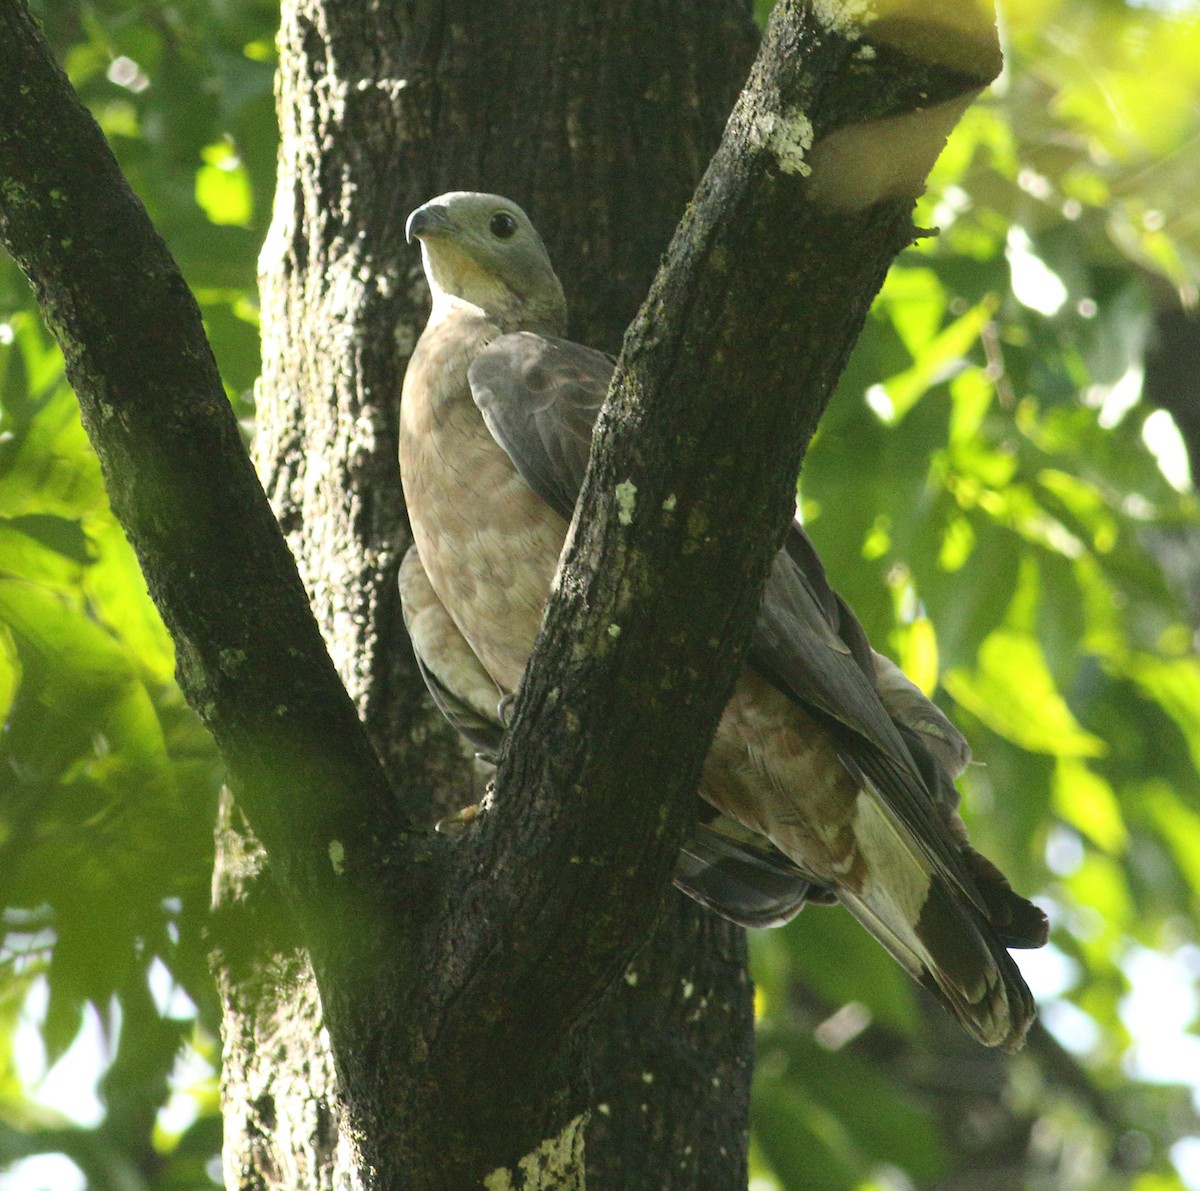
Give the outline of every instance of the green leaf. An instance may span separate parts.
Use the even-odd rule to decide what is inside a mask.
[[[1029,751],[1064,757],[1096,757],[1107,751],[1104,742],[1082,728],[1054,684],[1039,642],[1031,633],[1010,629],[997,629],[982,643],[975,672],[955,668],[944,675],[943,684],[955,699],[998,734]]]
[[[1200,813],[1186,805],[1163,785],[1157,783],[1146,788],[1143,794],[1144,803],[1159,831],[1170,847],[1177,864],[1200,898]]]
[[[1055,772],[1054,809],[1069,823],[1108,853],[1121,853],[1128,841],[1128,835],[1120,805],[1109,782],[1092,771],[1079,758],[1059,757]]]
[[[44,773],[59,771],[65,777],[84,773],[115,790],[129,777],[162,789],[172,781],[161,728],[148,692],[133,671],[125,651],[104,628],[78,612],[56,593],[20,580],[0,579],[0,621],[8,624],[18,642],[44,672],[38,696],[44,719],[30,757]],[[19,744],[24,736],[14,728]]]
[[[251,189],[246,171],[231,144],[219,142],[205,147],[201,154],[206,164],[196,172],[196,201],[213,224],[230,226],[244,226],[250,223],[253,212]]]
[[[884,420],[891,424],[898,423],[933,385],[950,377],[965,361],[966,355],[978,340],[983,329],[991,320],[999,304],[998,298],[988,294],[982,301],[956,319],[942,332],[922,346],[912,367],[888,379],[883,385],[891,406],[891,415]]]
[[[162,684],[170,682],[174,671],[174,651],[173,644],[147,591],[146,584],[134,552],[115,518],[107,514],[89,518],[87,525],[88,537],[94,548],[96,560],[83,574],[83,588],[97,617],[112,631],[125,647],[131,660],[151,682]]]
[[[1133,902],[1124,870],[1116,859],[1097,852],[1088,852],[1078,870],[1064,879],[1064,884],[1070,891],[1073,902],[1094,912],[1092,921],[1100,925],[1083,941],[1099,952],[1099,957],[1110,956],[1121,936],[1132,928],[1136,918]]]
[[[1141,687],[1176,723],[1185,736],[1196,767],[1200,771],[1200,663],[1193,657],[1170,660],[1139,656],[1132,665],[1133,674]]]
[[[0,730],[6,721],[20,684],[22,669],[15,642],[6,624],[0,623]]]
[[[880,1163],[896,1164],[924,1186],[938,1177],[945,1165],[944,1148],[933,1121],[920,1106],[897,1097],[897,1086],[885,1071],[848,1047],[831,1053],[805,1037],[780,1037],[766,1031],[760,1041],[762,1056],[753,1092],[756,1139],[787,1187],[856,1186]],[[863,1112],[863,1104],[888,1105],[888,1111]],[[809,1145],[796,1146],[796,1130],[808,1139]]]
[[[32,514],[46,514],[72,519],[104,503],[103,486],[98,462],[84,433],[74,395],[67,387],[61,385],[41,406],[26,432],[17,437],[15,451],[0,473],[0,515],[15,517]]]
[[[68,597],[78,591],[83,568],[77,560],[44,544],[36,538],[23,531],[18,522],[0,518],[0,580],[27,582],[55,592]]]
[[[60,974],[55,972],[55,961],[51,963],[50,995],[46,1015],[39,1031],[46,1051],[47,1067],[53,1066],[69,1048],[82,1026],[85,1001],[75,982],[62,978]],[[62,951],[61,940],[55,955]]]
[[[919,1027],[914,1001],[914,987],[909,977],[842,907],[810,906],[784,929],[754,937],[756,972],[761,962],[761,950],[781,948],[784,956],[776,959],[791,980],[802,982],[831,1014],[853,1000],[865,1005],[872,1018],[903,1034],[912,1035]],[[780,1004],[785,998],[776,998],[771,1004]]]

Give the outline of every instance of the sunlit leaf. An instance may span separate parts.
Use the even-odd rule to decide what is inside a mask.
[[[990,320],[998,304],[998,298],[990,294],[974,307],[956,319],[935,337],[925,343],[913,366],[904,372],[886,380],[884,386],[892,408],[890,422],[900,421],[934,383],[949,378],[953,371],[962,366],[966,354],[978,340],[982,330]]]
[[[936,632],[928,616],[917,616],[906,628],[898,633],[899,662],[907,677],[927,696],[932,694],[937,684],[939,672],[939,658]]]
[[[77,517],[103,500],[103,489],[98,462],[88,443],[81,424],[78,407],[70,390],[60,385],[40,410],[28,430],[17,438],[14,452],[6,467],[0,470],[0,515],[15,517],[32,514],[46,514],[70,518]]]
[[[205,163],[196,173],[196,200],[213,224],[241,226],[249,223],[253,212],[250,184],[243,166],[232,146],[222,142],[205,147],[202,154]]]
[[[978,665],[973,672],[962,669],[951,670],[943,678],[944,684],[955,699],[998,734],[1031,751],[1063,757],[1092,757],[1104,755],[1104,742],[1082,728],[1054,684],[1038,640],[1027,632],[997,628],[980,647]]]
[[[1175,861],[1191,882],[1194,890],[1200,891],[1200,813],[1185,804],[1161,785],[1147,789],[1142,796],[1159,830],[1170,845]]]
[[[1098,852],[1088,852],[1077,872],[1064,879],[1074,899],[1081,905],[1095,911],[1098,920],[1104,924],[1105,938],[1110,942],[1130,927],[1134,919],[1134,907],[1125,875],[1117,861]]]
[[[83,569],[79,562],[68,554],[51,548],[25,530],[29,528],[27,519],[15,520],[0,519],[0,579],[26,582],[64,594],[78,591]]]
[[[172,643],[146,590],[146,585],[132,548],[116,520],[109,515],[88,519],[88,536],[96,550],[96,560],[84,573],[83,588],[97,615],[125,645],[131,658],[144,669],[151,680],[160,683],[170,682],[174,668],[174,652]]]
[[[1188,742],[1196,767],[1200,771],[1200,661],[1193,657],[1166,660],[1139,656],[1133,668],[1136,679],[1149,696],[1155,700],[1180,728]]]
[[[1128,842],[1128,834],[1119,803],[1111,785],[1077,758],[1060,756],[1056,767],[1054,793],[1054,805],[1057,812],[1101,848],[1111,853],[1118,853]]]
[[[0,727],[7,717],[20,682],[21,674],[20,661],[12,635],[6,625],[0,622]]]

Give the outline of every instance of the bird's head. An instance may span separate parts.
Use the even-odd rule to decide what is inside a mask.
[[[542,240],[523,211],[515,202],[496,195],[472,192],[448,192],[413,210],[406,224],[406,239],[421,242],[424,269],[433,294],[435,314],[447,297],[458,298],[480,308],[507,331],[530,330],[559,335],[565,332],[567,304]]]

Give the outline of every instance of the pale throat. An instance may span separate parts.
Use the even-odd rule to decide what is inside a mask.
[[[473,315],[491,320],[503,330],[514,329],[519,321],[520,303],[509,287],[475,262],[471,257],[440,243],[435,254],[422,242],[423,264],[432,299],[431,322],[440,321],[452,313]]]

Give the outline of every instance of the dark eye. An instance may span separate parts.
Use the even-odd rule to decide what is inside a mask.
[[[498,211],[490,218],[489,227],[492,234],[501,239],[507,239],[513,236],[517,229],[517,221],[511,214],[505,211]]]

